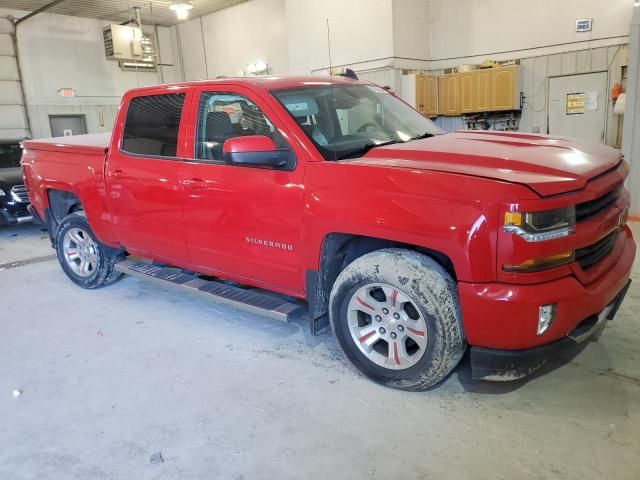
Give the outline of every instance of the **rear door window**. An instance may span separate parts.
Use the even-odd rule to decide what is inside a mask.
[[[185,98],[185,93],[166,94],[135,97],[130,101],[125,122],[122,147],[122,151],[127,153],[145,156],[160,157],[176,157],[180,121]]]

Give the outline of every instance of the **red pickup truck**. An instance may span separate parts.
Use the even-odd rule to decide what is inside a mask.
[[[390,387],[422,391],[447,377],[469,347],[473,378],[510,380],[529,374],[554,352],[585,340],[615,315],[629,285],[636,244],[626,223],[629,195],[623,185],[629,167],[618,151],[606,146],[563,138],[495,131],[463,131],[446,134],[397,97],[372,83],[339,77],[274,77],[266,78],[230,78],[135,89],[124,95],[112,134],[24,141],[22,168],[34,215],[46,223],[64,273],[82,288],[95,288],[112,283],[124,272],[209,296],[284,320],[307,307],[313,334],[330,324],[347,357],[367,376]]]

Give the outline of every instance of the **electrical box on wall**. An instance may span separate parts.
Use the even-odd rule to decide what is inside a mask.
[[[142,60],[144,55],[143,46],[143,35],[140,28],[123,25],[117,25],[113,24],[103,29],[103,35],[106,58],[110,60],[114,60],[118,61],[125,60]]]

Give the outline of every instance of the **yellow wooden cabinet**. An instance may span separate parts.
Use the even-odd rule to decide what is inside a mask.
[[[510,110],[520,109],[521,76],[519,64],[510,66],[493,68],[490,71],[491,111]]]
[[[475,112],[485,112],[491,110],[491,71],[488,69],[482,69],[473,71],[474,77]]]
[[[459,86],[460,90],[459,109],[461,114],[469,113],[477,111],[477,101],[476,86],[477,82],[474,70],[469,72],[463,72],[459,74]]]
[[[522,90],[520,66],[515,64],[510,66],[475,70],[466,72],[447,74],[438,77],[438,114],[448,116],[493,111],[516,110],[520,109],[520,94]]]
[[[458,115],[461,113],[460,106],[460,74],[456,73],[443,75],[438,78],[438,114],[450,116]]]
[[[428,75],[418,74],[416,77],[416,109],[422,114],[433,117],[437,115],[438,89],[437,76],[433,75]]]

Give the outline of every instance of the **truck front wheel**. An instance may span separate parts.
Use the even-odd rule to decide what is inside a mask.
[[[459,362],[466,348],[455,282],[442,266],[426,255],[404,249],[383,249],[360,257],[345,268],[336,280],[330,296],[330,317],[333,330],[345,354],[357,368],[370,378],[389,387],[414,391],[425,390],[443,380]]]
[[[92,289],[107,285],[117,280],[121,275],[115,268],[115,264],[124,258],[124,253],[103,245],[97,240],[90,227],[85,216],[82,212],[75,212],[63,219],[56,233],[56,253],[63,270],[72,281],[83,288]]]

